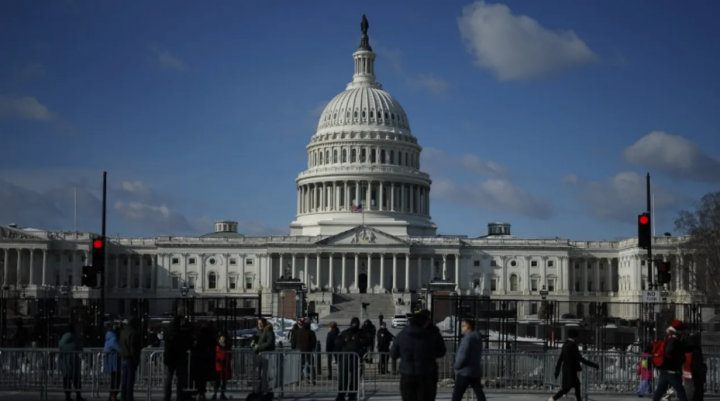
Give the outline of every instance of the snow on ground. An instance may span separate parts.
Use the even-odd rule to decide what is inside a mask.
[[[272,324],[275,333],[276,343],[279,346],[289,346],[289,340],[288,335],[293,326],[298,321],[291,319],[285,319],[274,317],[272,318],[268,318],[267,321]],[[311,323],[311,331],[317,332],[320,330],[320,326],[315,323]],[[283,325],[283,320],[284,322],[284,328]]]

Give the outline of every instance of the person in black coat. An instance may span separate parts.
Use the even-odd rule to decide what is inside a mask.
[[[166,374],[164,384],[164,401],[171,401],[172,395],[172,387],[173,377],[177,375],[176,390],[176,396],[178,400],[185,400],[183,390],[187,386],[188,372],[188,351],[192,348],[193,344],[192,334],[186,324],[183,324],[182,320],[179,316],[175,316],[171,325],[164,333],[164,337],[165,345],[163,358],[166,369]]]
[[[216,372],[215,368],[216,354],[217,334],[214,328],[210,322],[204,321],[198,331],[194,348],[193,346],[191,357],[191,376],[194,380],[199,398],[203,398],[207,391],[207,383],[216,381]]]
[[[356,317],[352,317],[350,327],[339,334],[335,341],[334,352],[351,353],[358,356],[341,355],[338,357],[339,377],[337,401],[344,401],[346,396],[348,400],[357,400],[360,371],[360,366],[363,356],[367,351],[368,347],[366,334],[360,327],[360,320]]]
[[[436,360],[445,356],[446,350],[444,341],[437,327],[432,324],[429,312],[424,311],[415,315],[410,322],[395,338],[390,349],[390,356],[395,360],[400,359],[400,364],[398,370],[400,374],[400,392],[403,401],[426,401],[434,400],[437,394],[438,368]]]
[[[562,379],[561,388],[554,396],[550,397],[549,401],[555,401],[569,393],[571,389],[575,388],[575,396],[577,401],[582,401],[581,384],[577,373],[582,371],[581,363],[582,364],[598,369],[598,365],[585,359],[580,352],[577,342],[579,335],[578,331],[571,328],[568,332],[568,339],[563,346],[556,365],[555,374],[557,380],[562,370]]]
[[[335,343],[338,336],[340,332],[337,326],[337,323],[333,321],[328,324],[328,331],[325,343],[326,347],[328,367],[328,380],[332,380],[333,368],[333,361],[337,361],[337,357],[331,353],[337,352],[335,349]]]
[[[380,359],[379,370],[380,374],[388,374],[388,366],[390,346],[395,336],[389,332],[386,327],[386,323],[380,323],[380,328],[377,333],[377,342],[378,352],[380,352]]]

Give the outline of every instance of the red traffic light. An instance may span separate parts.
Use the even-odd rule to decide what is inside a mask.
[[[99,249],[103,248],[104,244],[104,241],[100,239],[95,239],[93,242],[93,246],[95,249]]]
[[[649,223],[649,217],[646,215],[643,215],[639,216],[639,222],[641,225],[645,225]]]

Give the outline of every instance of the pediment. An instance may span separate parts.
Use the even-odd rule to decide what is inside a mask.
[[[42,239],[38,237],[27,233],[21,230],[9,227],[4,226],[0,226],[0,240],[37,240]]]
[[[373,228],[365,226],[358,226],[349,230],[323,239],[317,242],[318,245],[404,245],[406,246],[410,244],[403,239]]]

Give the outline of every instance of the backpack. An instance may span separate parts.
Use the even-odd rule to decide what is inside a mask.
[[[651,354],[652,360],[653,365],[657,368],[661,367],[664,363],[666,355],[665,352],[666,340],[655,340],[652,346],[652,350]]]

